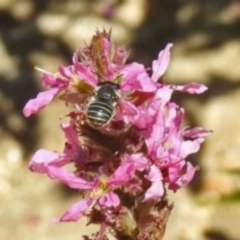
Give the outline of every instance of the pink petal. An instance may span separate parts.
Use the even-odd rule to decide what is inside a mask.
[[[174,170],[177,170],[174,175],[175,175],[174,180],[173,178],[169,185],[169,189],[176,191],[180,188],[189,184],[189,183],[193,178],[195,174],[196,170],[192,165],[190,162],[184,163],[186,162],[181,162],[181,164]]]
[[[94,200],[90,198],[86,198],[78,202],[73,205],[59,218],[55,218],[54,221],[55,222],[63,222],[78,221],[82,216],[86,210],[90,207]]]
[[[79,78],[79,79],[83,81],[89,85],[95,87],[97,86],[97,75],[93,73],[91,69],[92,69],[90,65],[87,65],[78,61],[78,52],[75,52],[72,59],[74,65],[75,73]]]
[[[126,49],[119,47],[117,49],[116,47],[113,57],[112,62],[117,65],[123,65],[128,57],[129,56],[129,52],[127,51],[126,50]]]
[[[209,134],[213,132],[211,130],[207,130],[201,127],[196,127],[191,129],[185,130],[184,135],[184,137],[192,138],[196,138],[205,137],[209,135]]]
[[[133,174],[134,176],[135,169],[134,165],[130,164],[124,164],[124,163],[117,168],[117,169],[111,176],[108,180],[108,185],[114,187],[127,183],[131,178],[132,180]]]
[[[23,114],[27,117],[28,117],[32,114],[34,114],[36,113],[50,103],[58,93],[59,91],[59,89],[57,88],[52,88],[52,89],[42,92],[39,93],[35,99],[32,99],[28,101],[23,110]]]
[[[73,125],[73,124],[66,123],[61,125],[62,130],[65,132],[65,137],[67,141],[67,145],[66,143],[65,146],[64,153],[70,158],[75,160],[84,165],[87,159],[86,158],[85,153],[80,145],[78,138],[78,134],[76,130]]]
[[[98,201],[101,206],[110,207],[115,207],[119,206],[120,202],[120,200],[117,194],[113,193],[114,192],[110,192],[106,194],[104,194],[104,195],[100,197]]]
[[[198,138],[198,139],[191,141],[186,141],[182,142],[181,146],[180,155],[183,159],[187,157],[190,154],[195,153],[200,150],[200,145],[204,140],[204,138]]]
[[[150,163],[149,159],[145,157],[142,153],[136,153],[138,154],[126,155],[125,156],[123,161],[127,164],[131,164],[135,166],[134,167],[139,171],[142,171],[146,169],[148,169]]]
[[[170,87],[165,85],[163,86],[162,86],[159,88],[158,89],[155,96],[155,100],[159,100],[157,99],[161,100],[162,105],[164,105],[168,102],[170,101],[173,91],[174,90]]]
[[[193,165],[189,162],[187,162],[185,168],[185,173],[181,175],[182,176],[178,179],[177,184],[178,186],[182,187],[188,185],[189,183],[193,178],[195,174],[196,170],[196,168],[192,166]]]
[[[158,125],[156,124],[152,126],[152,128],[147,129],[147,130],[144,135],[146,146],[147,144],[148,152],[150,155],[155,154],[158,148],[162,143],[164,139],[164,129],[165,131],[164,125]]]
[[[146,72],[142,73],[142,74],[138,76],[137,81],[139,81],[141,87],[140,91],[141,90],[148,92],[152,92],[157,90],[157,86],[155,82],[150,78]]]
[[[69,159],[66,158],[62,155],[56,152],[47,150],[45,149],[40,149],[34,154],[30,161],[29,166],[30,169],[35,172],[42,173],[46,173],[49,165],[59,166],[57,167],[59,167],[64,165],[69,162]]]
[[[146,178],[152,182],[152,183],[151,187],[147,190],[145,194],[143,202],[144,201],[153,200],[157,199],[162,196],[163,196],[164,192],[164,188],[162,179],[162,175],[159,169],[154,165],[152,165],[150,169],[150,171],[146,177]]]
[[[205,85],[197,83],[192,82],[192,83],[187,84],[182,86],[174,86],[174,89],[178,91],[185,92],[192,94],[200,94],[204,92],[208,89]]]
[[[121,90],[125,91],[128,90],[142,90],[142,87],[139,81],[135,80],[142,74],[146,75],[145,69],[144,65],[134,62],[123,66],[119,71],[120,75],[123,75],[123,78],[124,80],[121,85]],[[150,79],[149,81],[151,81]]]
[[[49,177],[53,179],[57,179],[61,181],[67,185],[71,188],[82,190],[84,190],[95,189],[98,185],[98,181],[89,182],[82,178],[74,174],[69,172],[62,168],[52,167],[53,166],[48,166],[47,171]]]
[[[42,84],[45,86],[50,87],[52,88],[57,87],[57,84],[59,80],[59,78],[52,74],[50,74],[44,73],[41,78]]]
[[[169,64],[170,60],[170,50],[173,45],[174,44],[168,43],[164,50],[161,51],[158,56],[158,59],[153,61],[152,66],[153,73],[151,79],[155,82],[157,82],[159,79],[165,72]]]
[[[74,72],[74,67],[71,65],[67,66],[59,66],[58,70],[61,75],[66,78],[71,78],[73,76]]]

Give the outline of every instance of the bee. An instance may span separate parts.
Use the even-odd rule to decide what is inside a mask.
[[[78,84],[68,90],[59,97],[66,102],[66,104],[70,103],[74,105],[79,113],[81,113],[83,117],[83,121],[87,120],[87,122],[91,127],[96,128],[100,128],[111,121],[118,112],[118,109],[122,115],[135,116],[137,113],[135,107],[130,102],[125,100],[126,98],[124,94],[120,91],[120,87],[118,79],[116,77],[115,81],[107,80],[101,77],[98,84],[95,88],[89,85],[82,81],[78,81]]]
[[[99,83],[98,87],[94,93],[94,94],[87,108],[86,115],[89,123],[92,127],[97,128],[101,127],[106,124],[111,120],[114,115],[115,110],[118,102],[119,97],[118,94],[119,86],[118,84],[111,81],[104,81]]]

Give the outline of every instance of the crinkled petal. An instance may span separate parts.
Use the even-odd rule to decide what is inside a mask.
[[[56,166],[59,167],[69,163],[70,160],[65,156],[63,154],[59,154],[58,152],[46,150],[47,149],[40,149],[34,154],[30,161],[29,166],[30,169],[35,172],[42,173],[47,173],[48,167],[50,165]]]
[[[124,161],[125,163],[129,164],[133,164],[136,169],[136,170],[141,171],[142,171],[149,168],[150,163],[148,158],[147,158],[141,153],[136,153],[138,154],[126,155],[125,154]]]
[[[192,138],[192,139],[196,138],[205,137],[209,135],[209,134],[213,132],[211,130],[207,130],[201,127],[196,127],[194,128],[185,130],[184,135],[184,137]]]
[[[78,61],[78,52],[75,52],[73,56],[73,62],[75,70],[75,73],[79,78],[81,80],[93,87],[96,87],[97,85],[97,76],[96,74],[92,72],[90,65],[87,65]]]
[[[75,129],[73,124],[69,123],[64,123],[60,125],[62,126],[61,127],[65,134],[65,137],[68,143],[72,145],[70,146],[74,149],[78,149],[79,147],[78,133],[77,133],[76,129]]]
[[[59,66],[58,70],[60,74],[64,77],[68,79],[72,77],[74,73],[74,66],[72,65],[68,65],[70,66]]]
[[[165,72],[166,71],[170,61],[170,50],[173,45],[172,43],[168,43],[165,48],[165,49],[160,52],[158,56],[158,59],[153,61],[152,66],[153,73],[151,79],[155,82],[157,82],[159,79]]]
[[[122,85],[120,86],[122,91],[131,90],[142,90],[142,87],[139,81],[137,81],[138,76],[139,76],[142,74],[146,74],[144,65],[134,62],[126,65],[125,65],[120,69],[119,70],[119,74],[124,76],[123,77],[124,81],[120,84]]]
[[[195,174],[196,170],[196,168],[189,162],[187,162],[185,167],[184,168],[185,171],[178,180],[177,183],[178,186],[181,187],[188,185],[189,183],[193,178]]]
[[[146,177],[146,178],[152,182],[151,187],[147,190],[145,194],[144,199],[143,201],[154,200],[162,196],[163,196],[164,192],[164,188],[162,179],[162,175],[159,169],[154,165],[152,165],[148,174]]]
[[[52,89],[42,92],[39,93],[36,98],[29,100],[25,106],[23,110],[23,114],[27,117],[28,117],[33,114],[37,113],[39,111],[51,102],[57,94],[58,94],[59,90],[58,88],[52,88]]]
[[[170,174],[174,175],[172,178],[172,180],[169,185],[169,189],[176,191],[180,188],[189,184],[189,183],[193,178],[195,174],[196,170],[196,168],[192,166],[193,165],[189,162],[185,163],[186,162],[180,162],[182,163],[178,166],[180,167],[175,168],[175,173],[174,171]],[[174,170],[173,168],[172,170]]]
[[[146,72],[142,73],[142,74],[138,76],[137,80],[140,84],[141,88],[140,90],[148,92],[153,92],[157,90],[157,86],[155,82],[150,78]]]
[[[129,55],[129,51],[126,51],[126,49],[119,47],[117,49],[116,47],[114,54],[112,58],[112,62],[117,65],[123,65],[128,57]]]
[[[156,100],[160,100],[161,101],[161,105],[164,105],[170,101],[173,91],[173,90],[170,86],[162,85],[161,85],[156,92],[155,98],[155,102]]]
[[[58,81],[58,77],[54,76],[56,75],[44,73],[41,78],[42,84],[45,86],[50,87],[52,88],[57,87],[56,84]]]
[[[192,94],[200,94],[204,92],[208,89],[205,85],[197,83],[192,82],[192,83],[187,84],[182,86],[175,86],[174,89],[182,92],[186,92]]]
[[[165,131],[164,125],[153,124],[152,128],[147,129],[147,130],[144,135],[146,146],[147,144],[148,152],[150,155],[155,154],[158,148],[162,143],[164,139],[164,129]]]
[[[79,142],[78,138],[78,134],[73,124],[69,123],[66,123],[61,125],[62,130],[64,131],[66,140],[67,140],[67,144],[65,144],[65,146],[64,153],[70,158],[75,160],[75,162],[77,162],[83,165],[85,164],[87,160],[84,152]]]
[[[145,142],[147,146],[148,150],[148,152],[150,155],[156,153],[156,151],[163,141],[164,139],[164,127],[159,125],[154,125],[151,130],[150,135],[146,135],[149,133],[147,131],[145,137]]]
[[[93,189],[97,188],[98,184],[98,181],[96,180],[92,182],[89,182],[84,179],[80,177],[75,175],[76,174],[71,173],[66,170],[62,168],[52,167],[54,166],[48,166],[47,171],[48,176],[53,179],[57,179],[61,181],[67,185],[71,188],[82,190],[86,190]]]
[[[73,221],[75,222],[79,220],[87,209],[91,206],[94,200],[90,198],[86,198],[78,202],[73,205],[59,218],[55,218],[54,221],[55,222],[69,222]]]
[[[186,158],[189,154],[196,153],[198,151],[199,151],[201,143],[204,141],[204,138],[198,138],[198,139],[191,141],[190,140],[182,142],[181,146],[180,155],[183,159]]]
[[[104,195],[100,197],[98,201],[101,206],[110,207],[115,207],[119,206],[120,202],[120,200],[117,194],[113,193],[114,192],[110,192],[106,194],[104,194]]]
[[[124,163],[117,168],[117,169],[111,176],[108,180],[108,185],[111,186],[118,186],[127,183],[133,176],[136,169],[135,168],[133,164],[128,164]]]

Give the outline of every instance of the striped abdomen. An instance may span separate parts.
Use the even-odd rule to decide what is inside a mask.
[[[98,101],[93,101],[89,106],[87,110],[87,117],[90,124],[94,127],[100,127],[105,124],[110,120],[112,116],[114,111],[114,107],[110,104],[104,102]]]

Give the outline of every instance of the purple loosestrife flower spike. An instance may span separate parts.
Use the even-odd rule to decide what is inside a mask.
[[[170,49],[174,46],[170,43],[158,54],[158,58],[152,62],[152,72],[150,76],[143,64],[135,62],[126,64],[125,62],[129,54],[125,49],[115,46],[111,41],[111,33],[104,30],[96,32],[88,46],[73,53],[72,64],[68,66],[59,66],[58,72],[53,74],[43,71],[42,84],[48,88],[29,101],[22,111],[26,117],[36,113],[46,106],[54,99],[58,98],[68,105],[73,106],[65,118],[67,122],[60,125],[65,137],[65,144],[61,153],[45,149],[38,150],[31,159],[29,167],[32,171],[47,175],[50,179],[55,179],[80,192],[79,201],[73,205],[60,217],[53,220],[57,222],[77,221],[83,216],[87,217],[89,224],[99,224],[101,229],[93,236],[82,236],[86,239],[107,240],[106,232],[110,230],[117,239],[148,240],[163,239],[168,218],[173,207],[168,201],[166,190],[176,191],[190,183],[197,169],[185,158],[198,151],[206,136],[211,132],[200,127],[191,128],[183,127],[184,109],[170,100],[174,90],[192,94],[199,94],[208,89],[203,85],[196,83],[190,83],[183,86],[169,85],[161,80],[167,69],[170,61]],[[75,168],[73,172],[67,170],[66,165],[71,165]],[[104,120],[101,124],[91,124],[90,117],[97,123]]]

